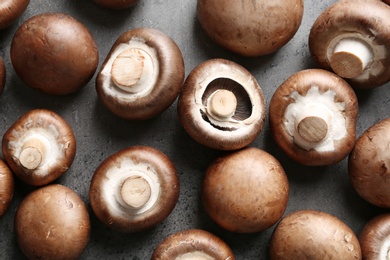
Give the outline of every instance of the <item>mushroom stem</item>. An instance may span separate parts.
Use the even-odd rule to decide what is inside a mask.
[[[19,160],[22,166],[30,170],[37,169],[44,159],[44,157],[46,153],[46,147],[42,140],[41,140],[37,138],[30,138],[32,139],[26,141],[23,145],[21,152],[19,156]]]
[[[373,55],[372,50],[369,45],[362,40],[355,38],[344,38],[339,41],[335,47],[332,55],[330,61],[330,65],[333,71],[340,76],[344,78],[354,78],[360,75],[364,70],[372,59]]]
[[[128,207],[136,209],[140,208],[146,204],[149,200],[151,196],[151,187],[146,179],[139,175],[135,175],[125,179],[120,189],[121,198]]]
[[[207,111],[209,115],[217,119],[227,119],[233,116],[236,110],[237,104],[237,100],[235,96],[231,91],[223,89],[220,89],[215,91],[215,92],[211,94],[207,101]]]

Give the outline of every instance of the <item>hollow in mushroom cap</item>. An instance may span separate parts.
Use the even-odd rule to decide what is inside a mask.
[[[60,177],[71,165],[74,159],[76,150],[76,140],[72,129],[62,117],[52,111],[44,109],[35,109],[26,113],[17,120],[14,123],[6,132],[3,137],[2,146],[3,157],[11,169],[19,179],[30,185],[39,186],[47,184]]]
[[[0,56],[0,94],[2,94],[4,90],[6,81],[6,69],[2,58]]]
[[[356,134],[356,124],[358,112],[358,103],[357,98],[353,90],[346,81],[333,73],[325,70],[317,69],[308,69],[296,73],[283,82],[274,93],[271,99],[269,111],[271,128],[274,139],[286,154],[294,160],[302,164],[309,165],[325,165],[334,164],[342,160],[348,156],[354,145]]]
[[[140,1],[141,0],[93,0],[94,3],[105,8],[114,9],[123,9],[131,7]]]
[[[4,0],[0,2],[0,30],[4,29],[8,27],[13,23],[23,14],[30,2],[29,0]]]
[[[14,184],[13,175],[11,171],[4,161],[0,159],[0,217],[3,216],[9,205],[12,199],[14,190]]]

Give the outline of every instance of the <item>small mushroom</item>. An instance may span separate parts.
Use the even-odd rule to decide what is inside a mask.
[[[386,4],[380,1],[374,0],[342,0],[336,2],[324,11],[316,20],[311,29],[309,37],[309,46],[311,54],[316,62],[323,68],[328,70],[332,70],[340,76],[347,79],[353,87],[367,89],[373,88],[382,85],[390,80],[390,55],[388,51],[390,47],[390,22],[388,18],[390,15],[390,7]]]
[[[361,254],[361,250],[358,239],[352,230],[346,224],[336,217],[328,213],[312,210],[301,210],[289,214],[282,219],[275,228],[270,240],[269,254],[271,260],[278,259],[278,260],[305,259],[334,259],[353,260],[362,259]]]
[[[386,118],[367,129],[357,140],[348,160],[348,168],[349,178],[356,192],[364,199],[374,205],[385,208],[390,208],[390,156],[389,152],[390,134],[390,118]]]
[[[82,199],[71,189],[62,185],[56,184],[53,184],[37,189],[25,197],[19,206],[16,213],[14,225],[16,233],[16,237],[20,248],[28,259],[77,259],[83,252],[89,241],[90,235],[90,223],[88,211]]]
[[[177,202],[179,194],[179,179],[174,165],[166,155],[159,151],[151,147],[145,146],[134,146],[115,153],[101,163],[94,173],[90,186],[90,202],[93,210],[99,220],[107,226],[120,232],[131,233],[151,228],[166,219],[174,208]]]
[[[73,131],[64,119],[54,112],[46,109],[35,109],[26,113],[13,123],[13,125],[4,133],[2,144],[2,150],[4,158],[11,169],[19,179],[30,185],[37,186],[45,185],[60,177],[63,173],[67,171],[74,159],[76,150],[76,141]]]
[[[190,72],[184,84],[178,102],[178,113],[179,119],[183,127],[192,138],[201,144],[208,147],[221,150],[234,150],[242,148],[252,142],[257,137],[261,130],[264,122],[266,111],[263,93],[255,78],[246,69],[234,62],[222,59],[211,59],[200,64]]]
[[[172,234],[166,238],[157,246],[152,255],[151,260],[170,260],[175,259],[190,260],[210,260],[214,259],[233,260],[235,259],[233,252],[225,242],[210,232],[198,229],[189,229]]]
[[[275,0],[271,1],[265,0],[244,0],[240,1],[232,0],[197,0],[197,17],[201,26],[209,37],[219,45],[229,50],[244,56],[258,56],[268,54],[274,52],[284,46],[287,42],[291,40],[297,31],[302,21],[304,5],[303,0]]]
[[[30,0],[2,0],[0,3],[0,30],[4,29],[8,27],[16,21],[24,12],[28,6],[30,2]]]
[[[271,99],[269,111],[270,118],[270,124],[273,136],[276,142],[289,157],[298,162],[305,165],[315,165],[317,166],[335,164],[346,158],[353,148],[356,136],[356,124],[358,112],[358,103],[357,98],[353,90],[347,82],[333,73],[322,69],[309,69],[300,71],[291,76],[278,87]]]
[[[6,69],[2,58],[0,56],[0,94],[2,94],[4,90],[6,81]]]
[[[264,151],[257,148],[249,147],[241,150],[230,153],[213,161],[208,168],[205,174],[202,187],[202,201],[206,211],[214,222],[223,228],[229,231],[241,233],[250,233],[262,231],[270,227],[278,221],[282,216],[287,206],[289,190],[289,185],[287,177],[281,165],[276,158]]]
[[[98,52],[96,44],[92,36],[86,27],[81,23],[72,17],[68,15],[60,13],[45,13],[34,16],[23,23],[16,32],[11,43],[11,61],[16,73],[27,85],[44,93],[55,95],[65,95],[77,91],[87,84],[95,72],[98,64]]]
[[[11,171],[4,161],[0,159],[0,217],[4,215],[13,197],[14,187],[14,182],[13,175]]]
[[[93,0],[94,3],[100,6],[105,8],[117,10],[121,9],[125,9],[134,6],[137,2],[138,4],[139,0]]]
[[[145,28],[138,28],[126,32],[121,35],[114,44],[106,58],[98,75],[96,81],[96,88],[98,96],[104,105],[114,114],[125,119],[132,120],[142,120],[149,119],[156,116],[166,110],[174,101],[178,96],[184,80],[184,62],[180,49],[172,39],[160,31],[155,29]]]

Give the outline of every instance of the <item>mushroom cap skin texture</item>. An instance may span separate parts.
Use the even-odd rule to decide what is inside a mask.
[[[234,260],[235,258],[233,253],[229,246],[221,239],[210,232],[198,229],[191,229],[177,232],[167,237],[157,246],[152,255],[151,260],[160,260],[183,259],[201,259],[208,260],[215,259]]]
[[[30,2],[30,0],[4,0],[0,2],[0,30],[4,29],[8,27],[16,21],[24,12],[28,6]]]
[[[93,0],[94,3],[100,6],[105,8],[117,10],[121,9],[125,9],[133,6],[139,2],[141,0]]]
[[[298,72],[291,76],[280,85],[274,93],[270,101],[269,114],[270,126],[275,141],[288,156],[297,162],[304,165],[319,166],[335,164],[347,157],[354,145],[356,134],[356,125],[358,113],[358,101],[355,93],[348,83],[340,77],[333,73],[322,69],[306,69]],[[322,124],[307,124],[307,133],[302,133],[301,122],[309,122],[305,119],[314,117],[321,120]],[[325,125],[325,130],[319,126]]]
[[[265,100],[262,90],[253,75],[243,67],[236,63],[225,59],[210,59],[200,64],[192,70],[186,79],[179,97],[177,106],[179,119],[183,127],[190,136],[199,143],[210,148],[221,150],[236,150],[244,147],[250,144],[258,136],[262,129],[264,123],[266,112]],[[227,94],[221,99],[214,99],[221,90],[223,94]],[[227,111],[231,113],[227,115],[223,113]],[[211,105],[217,107],[213,110]]]
[[[14,182],[13,175],[11,171],[4,161],[0,159],[0,217],[4,215],[13,197],[14,189]]]
[[[2,58],[0,56],[0,94],[2,94],[4,90],[6,81],[6,70],[5,65]]]
[[[181,51],[175,42],[168,36],[159,30],[148,28],[136,28],[122,34],[113,45],[104,62],[96,78],[96,88],[98,96],[101,101],[111,112],[120,117],[129,120],[145,120],[157,116],[167,109],[175,100],[179,94],[182,87],[185,75],[184,62]],[[125,67],[118,65],[121,59],[127,66],[134,69],[131,71],[120,70]],[[114,80],[123,81],[124,88],[118,85]],[[129,83],[129,78],[134,80]]]
[[[375,124],[369,128],[358,138],[352,151],[348,159],[348,172],[350,181],[353,187],[360,196],[371,204],[384,208],[390,208],[390,181],[389,177],[390,173],[390,162],[389,149],[388,145],[390,141],[390,118],[386,118]]]
[[[60,13],[44,13],[32,17],[23,23],[16,32],[13,38],[10,51],[12,64],[17,74],[27,85],[44,93],[54,95],[64,95],[72,93],[84,87],[92,77],[97,68],[99,59],[98,54],[98,50],[94,39],[86,27],[81,23],[72,17],[68,15]]]
[[[390,22],[388,18],[390,15],[390,7],[386,4],[380,1],[374,0],[342,0],[336,2],[324,11],[315,21],[310,31],[309,40],[309,46],[310,52],[314,60],[323,68],[329,70],[335,70],[336,73],[345,78],[354,88],[369,89],[383,85],[390,80],[390,54],[388,50],[390,49]],[[334,53],[343,40],[351,40],[355,43],[359,43],[361,49],[352,55],[352,60],[354,63],[346,59],[338,60],[332,64],[333,56],[337,57]],[[348,53],[354,48],[350,48],[339,53],[343,54]],[[348,73],[356,69],[357,71],[352,75],[344,75],[344,73]],[[359,58],[356,64],[357,54]]]
[[[274,52],[284,46],[295,34],[299,28],[303,15],[303,0],[278,0],[272,1],[262,0],[258,1],[246,0],[241,1],[231,0],[197,0],[197,17],[200,24],[208,36],[219,45],[231,51],[244,56],[258,56],[268,54]]]
[[[23,253],[30,259],[77,259],[83,252],[89,241],[90,235],[90,221],[88,212],[86,206],[80,197],[71,189],[62,185],[56,184],[52,184],[33,191],[23,199],[17,210],[14,223],[18,244]]]
[[[45,185],[55,180],[65,173],[71,165],[74,159],[76,151],[76,140],[73,131],[66,121],[60,116],[52,111],[44,109],[35,109],[26,113],[14,122],[5,133],[2,140],[2,150],[4,158],[14,174],[25,183],[34,186],[40,186]]]
[[[287,177],[280,163],[273,156],[266,152],[257,148],[249,147],[221,157],[213,161],[208,168],[205,174],[202,187],[202,201],[206,211],[214,222],[226,230],[239,233],[252,233],[262,231],[270,227],[278,221],[282,216],[287,206],[289,191],[289,185]]]
[[[334,259],[353,260],[362,259],[361,254],[361,250],[358,239],[352,230],[343,222],[333,215],[323,212],[312,210],[301,210],[289,214],[282,218],[274,230],[270,240],[269,254],[271,260],[280,259],[284,259],[288,260],[295,259]]]
[[[180,185],[178,176],[174,165],[170,159],[162,152],[151,147],[145,146],[134,146],[122,150],[112,155],[102,162],[96,170],[93,176],[90,186],[90,202],[93,210],[98,219],[104,224],[114,230],[125,233],[132,233],[148,229],[158,224],[168,217],[173,210],[178,200]],[[130,183],[137,183],[133,185]]]

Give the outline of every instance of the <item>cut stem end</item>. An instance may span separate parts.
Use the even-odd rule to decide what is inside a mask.
[[[136,176],[132,176],[126,179],[122,184],[120,193],[123,200],[129,207],[137,209],[145,205],[149,200],[151,196],[151,188],[148,182],[142,177],[138,175]]]
[[[229,118],[233,116],[236,110],[237,104],[237,100],[235,96],[231,91],[223,89],[220,89],[211,94],[208,100],[207,110],[210,115],[215,117],[219,119],[225,119]]]

